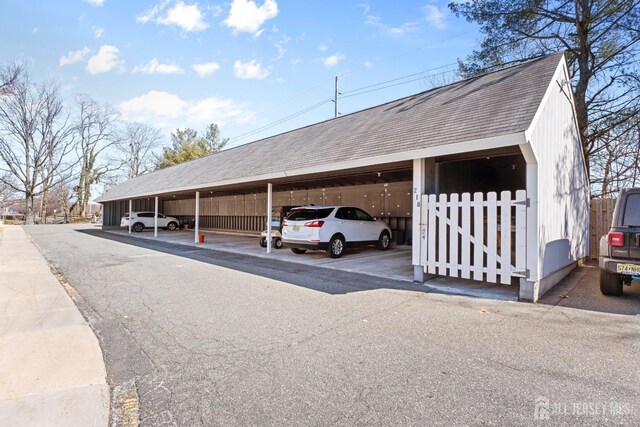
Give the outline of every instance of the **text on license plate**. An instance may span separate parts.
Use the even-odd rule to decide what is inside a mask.
[[[640,265],[634,264],[627,264],[617,263],[616,268],[617,273],[627,274],[640,275]]]
[[[292,227],[294,232],[295,230],[296,232],[300,230],[300,227],[297,225],[295,225]]]

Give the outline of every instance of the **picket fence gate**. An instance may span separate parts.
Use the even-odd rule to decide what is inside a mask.
[[[499,200],[496,192],[488,192],[485,198],[483,193],[474,193],[472,199],[470,193],[457,194],[423,195],[421,202],[421,257],[425,273],[505,284],[511,284],[512,277],[526,277],[526,210],[528,202],[525,190],[517,190],[513,200],[511,191],[502,191]]]

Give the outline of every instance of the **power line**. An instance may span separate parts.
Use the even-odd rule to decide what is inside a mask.
[[[475,31],[473,30],[468,30],[446,38],[438,41],[437,43],[430,41],[423,44],[413,49],[402,52],[396,55],[373,62],[373,64],[379,64],[387,62],[409,54],[411,54],[424,49],[429,48],[440,46],[444,42],[456,39],[456,38],[467,35]],[[359,71],[367,67],[365,66],[361,66],[342,73],[343,76]]]
[[[385,88],[399,85],[406,83],[409,83],[418,80],[420,80],[426,77],[430,77],[446,73],[446,71],[444,72],[432,74],[424,74],[428,72],[447,68],[458,64],[456,63],[451,63],[436,68],[428,69],[415,73],[374,84],[347,91],[341,93],[346,96],[342,97],[354,96],[358,94],[350,95],[355,92],[359,92],[363,90],[380,86],[385,84],[394,82],[416,76],[420,75],[420,78],[414,79],[396,84],[383,87]],[[371,91],[363,92],[364,93],[371,92]]]
[[[453,63],[425,70],[374,84],[355,89],[346,92],[340,97],[345,98],[352,97],[397,86],[414,82],[429,77],[446,73],[442,72],[433,74],[424,74],[428,72],[447,68],[457,64]],[[331,102],[335,102],[334,98],[329,98],[298,111],[290,115],[263,126],[234,137],[230,138],[230,142],[238,142],[260,133],[320,107],[325,104]],[[411,77],[419,76],[421,77],[405,81],[397,82]],[[396,82],[398,83],[391,84],[384,86],[380,85]],[[319,85],[307,91],[308,92],[320,86]]]
[[[333,78],[323,80],[318,84],[295,95],[279,103],[256,113],[257,114],[261,114],[270,110],[276,108],[285,104],[306,94],[309,93],[333,80]]]
[[[301,115],[320,107],[321,106],[332,101],[334,98],[328,98],[304,109],[283,118],[277,120],[259,128],[250,131],[232,138],[230,138],[230,142],[237,142],[252,136],[276,126]]]

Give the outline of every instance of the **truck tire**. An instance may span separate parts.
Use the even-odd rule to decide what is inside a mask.
[[[605,270],[601,269],[600,272],[600,290],[603,295],[612,296],[618,296],[622,295],[623,291],[623,283],[622,278],[620,274],[611,273]]]

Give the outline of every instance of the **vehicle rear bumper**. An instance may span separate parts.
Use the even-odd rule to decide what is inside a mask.
[[[329,246],[329,242],[314,242],[294,240],[290,240],[283,238],[282,240],[284,245],[287,247],[293,248],[313,250],[326,250]]]
[[[605,257],[599,257],[599,264],[600,268],[609,272],[619,274],[625,274],[630,276],[633,274],[618,273],[617,264],[625,264],[637,266],[640,268],[640,260],[630,259],[621,259]]]

